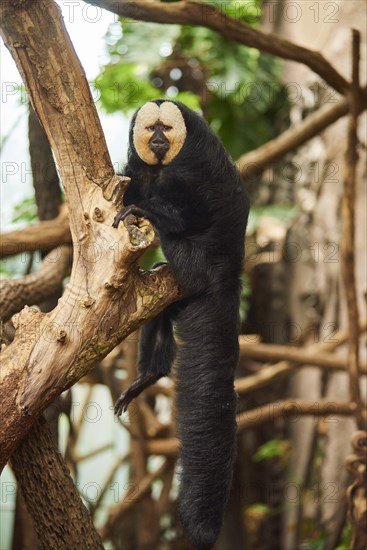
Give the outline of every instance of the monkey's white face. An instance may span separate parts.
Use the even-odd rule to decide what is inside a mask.
[[[151,101],[142,106],[137,115],[133,131],[133,140],[135,148],[140,158],[146,163],[150,165],[156,165],[160,163],[167,165],[175,158],[181,149],[186,139],[187,132],[184,120],[181,111],[174,103],[168,101],[163,103],[159,106]]]

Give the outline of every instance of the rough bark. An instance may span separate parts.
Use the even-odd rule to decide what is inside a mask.
[[[43,262],[38,273],[32,274],[17,281],[3,281],[9,284],[7,295],[8,314],[12,314],[19,310],[25,305],[37,304],[42,312],[49,312],[56,306],[57,302],[63,291],[63,280],[71,266],[72,258],[72,248],[65,246],[56,249],[45,258],[46,253],[42,251]],[[61,202],[61,191],[56,168],[48,139],[31,105],[29,104],[28,128],[29,142],[29,149],[32,171],[32,177],[39,220],[55,219],[59,213]],[[24,439],[22,447],[32,448],[36,450],[32,457],[31,470],[29,468],[30,460],[24,460],[18,472],[18,478],[22,476],[21,484],[26,493],[33,490],[32,468],[44,471],[43,439],[48,437],[48,428],[55,443],[53,450],[55,455],[58,453],[59,419],[63,396],[59,396],[52,405],[45,412],[48,424],[40,425],[30,431]],[[27,537],[35,549],[40,547],[33,525],[32,517],[39,518],[38,503],[31,499],[26,500],[30,511],[24,512],[25,506],[21,487],[18,482],[17,489],[17,501],[16,516],[19,516],[18,525],[14,525],[13,532],[13,544],[16,548],[18,535],[17,530],[27,533]],[[48,475],[43,483],[38,486],[39,500],[46,501],[55,490],[52,479]],[[63,523],[66,531],[73,528],[73,522],[66,518],[59,518],[59,523]],[[21,461],[23,457],[21,451],[16,450],[14,454]],[[58,456],[48,456],[50,461],[58,462]],[[46,527],[38,522],[38,530],[46,531]],[[46,434],[39,435],[39,430],[46,430]],[[52,447],[48,446],[48,452],[52,455]],[[46,540],[49,535],[43,534],[42,539]],[[31,479],[31,484],[28,488],[28,479]],[[38,462],[39,455],[43,459]],[[69,538],[74,537],[69,533]],[[17,545],[22,547],[22,542]]]
[[[46,550],[59,548],[63,550],[68,550],[72,548],[103,549],[101,540],[94,527],[89,513],[83,504],[70,475],[61,456],[58,452],[50,432],[44,419],[40,418],[34,426],[32,432],[32,438],[25,438],[13,454],[11,460],[11,465],[15,474],[28,508],[32,510],[32,515],[35,529],[42,547]],[[47,529],[43,528],[47,524]]]
[[[14,515],[13,533],[11,550],[38,550],[41,548],[35,530],[34,530],[32,517],[29,513],[26,506],[24,498],[18,486],[17,488],[16,505]]]

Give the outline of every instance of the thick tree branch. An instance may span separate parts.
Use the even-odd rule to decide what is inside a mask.
[[[42,314],[30,308],[25,309],[13,318],[17,330],[14,342],[5,349],[2,359],[0,394],[3,410],[3,420],[0,430],[0,469],[42,411],[61,393],[82,377],[118,343],[147,319],[155,315],[180,295],[170,270],[164,267],[152,273],[140,273],[135,264],[137,259],[152,242],[154,234],[150,225],[144,220],[126,219],[126,227],[116,231],[111,225],[117,208],[104,197],[111,198],[114,190],[125,187],[126,179],[115,176],[99,121],[85,76],[66,32],[58,6],[51,0],[13,2],[6,0],[2,4],[2,37],[14,58],[31,98],[32,103],[52,146],[66,194],[73,244],[74,260],[70,281],[56,308],[48,314]]]
[[[142,21],[169,24],[176,24],[204,26],[213,30],[225,37],[236,42],[282,58],[302,63],[306,65],[325,80],[329,85],[342,94],[346,93],[349,87],[349,83],[320,53],[297,45],[269,33],[265,33],[250,27],[244,23],[226,15],[214,6],[206,3],[185,1],[170,3],[155,1],[136,0],[132,1],[124,0],[85,0],[90,4],[97,5],[115,13],[122,17],[126,17]]]

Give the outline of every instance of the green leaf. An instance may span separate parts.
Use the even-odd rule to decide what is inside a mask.
[[[286,440],[272,439],[274,440],[270,440],[261,446],[259,448],[253,456],[253,462],[260,462],[264,460],[268,460],[277,457],[284,457],[288,453],[289,447],[289,442]]]
[[[264,515],[264,516],[268,514],[270,510],[269,506],[263,503],[254,503],[246,508],[246,511],[252,513]]]
[[[21,202],[14,206],[13,214],[12,219],[12,223],[25,222],[34,222],[37,218],[37,209],[34,196],[30,197],[24,198]]]

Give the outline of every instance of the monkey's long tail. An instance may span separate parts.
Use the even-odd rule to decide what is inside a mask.
[[[234,391],[234,373],[238,360],[238,291],[224,295],[191,299],[178,315],[177,322],[177,333],[181,342],[178,361],[177,378],[177,389],[178,427],[181,449],[180,455],[182,468],[179,505],[181,522],[188,537],[196,550],[206,550],[211,549],[220,532],[224,511],[231,485],[236,439],[236,395]]]

